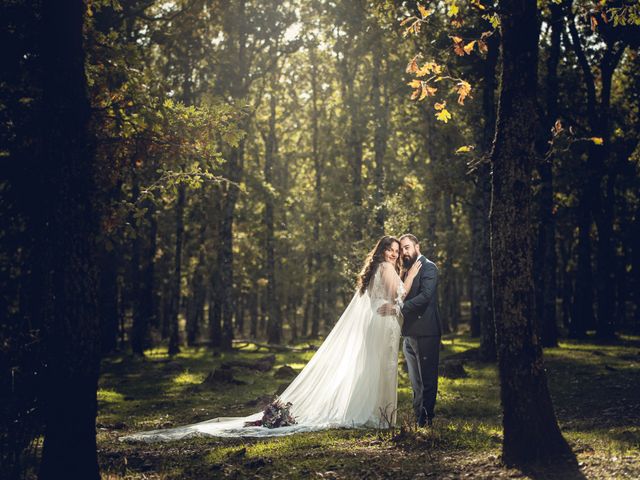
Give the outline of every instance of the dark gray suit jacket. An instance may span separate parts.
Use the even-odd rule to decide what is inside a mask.
[[[422,336],[442,336],[442,330],[438,305],[437,283],[438,277],[438,269],[434,263],[422,256],[418,259],[422,264],[419,274],[414,280],[411,288],[405,299],[402,311],[404,319],[402,330],[402,335],[415,337]]]

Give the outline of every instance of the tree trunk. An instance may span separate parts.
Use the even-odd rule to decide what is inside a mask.
[[[131,159],[131,176],[132,188],[131,197],[132,211],[129,217],[129,220],[136,234],[132,240],[131,265],[131,306],[132,316],[131,345],[133,353],[140,356],[144,355],[144,351],[148,346],[148,329],[147,320],[141,313],[140,303],[142,290],[141,285],[141,255],[143,239],[143,226],[136,217],[135,212],[138,206],[140,192],[139,179],[140,174],[137,159],[135,156]]]
[[[384,235],[384,231],[386,215],[385,201],[385,176],[384,159],[387,148],[389,115],[389,102],[390,96],[387,91],[387,69],[382,67],[382,31],[376,30],[376,40],[373,52],[372,87],[372,101],[374,113],[374,188],[373,208],[375,213],[374,224],[374,236],[378,238]],[[381,90],[381,74],[383,78],[383,87]]]
[[[99,298],[101,341],[101,352],[104,354],[117,350],[119,323],[118,284],[118,270],[119,256],[115,246],[111,245],[110,248],[104,248],[100,256],[100,272],[98,294]]]
[[[501,389],[504,434],[502,450],[504,463],[520,465],[535,461],[547,461],[571,453],[559,429],[548,389],[541,348],[535,330],[535,298],[533,286],[533,231],[531,223],[531,174],[535,159],[535,132],[532,126],[536,117],[537,52],[538,32],[536,0],[499,0],[501,15],[502,73],[495,139],[491,156],[493,171],[490,221],[491,229],[491,250],[493,270],[493,296]]]
[[[456,296],[455,287],[455,277],[456,273],[453,267],[453,259],[455,255],[455,246],[453,240],[455,234],[451,206],[453,199],[450,191],[445,190],[442,195],[442,208],[444,220],[445,236],[445,260],[442,267],[442,287],[444,302],[442,319],[443,333],[456,332],[456,301],[459,305],[459,300]]]
[[[156,209],[155,203],[151,200],[145,200],[142,205],[146,208],[145,219],[149,226],[147,244],[144,257],[143,268],[141,273],[142,287],[140,302],[140,314],[145,320],[147,327],[153,326],[157,328],[159,325],[157,313],[157,304],[155,274],[155,260],[157,249],[157,232],[158,226],[155,213]]]
[[[46,368],[44,375],[43,396],[45,427],[44,443],[39,475],[42,480],[66,478],[77,479],[99,479],[96,446],[97,387],[100,357],[97,294],[98,276],[95,266],[97,255],[95,244],[98,231],[97,216],[94,206],[95,193],[94,176],[94,147],[89,136],[90,107],[87,95],[83,44],[84,2],[77,0],[60,3],[42,2],[42,31],[43,93],[42,195],[46,200],[42,206],[44,223],[41,230],[45,235],[41,239],[47,275],[42,295],[45,317],[43,334]]]
[[[218,348],[220,348],[221,344],[222,311],[220,303],[216,300],[220,297],[215,290],[218,288],[217,281],[213,280],[211,287],[210,285],[209,296],[208,321],[209,325],[209,332],[210,344],[215,353]],[[212,277],[217,279],[217,274]]]
[[[540,179],[540,186],[537,200],[538,232],[535,258],[539,259],[536,274],[536,305],[541,339],[543,347],[554,347],[558,345],[558,337],[556,313],[557,282],[556,278],[557,260],[555,244],[555,233],[556,227],[553,200],[554,196],[552,158],[542,158],[538,168]],[[549,144],[549,132],[557,119],[558,101],[558,77],[557,72],[560,55],[560,47],[561,33],[564,27],[562,9],[560,5],[551,2],[549,6],[550,12],[551,42],[547,62],[546,95],[546,117],[543,123],[543,141],[540,146],[539,151],[541,157],[545,157]]]
[[[176,208],[176,231],[175,262],[172,297],[173,301],[173,307],[171,311],[169,342],[168,355],[173,356],[180,352],[179,320],[179,316],[181,308],[181,286],[183,241],[184,231],[184,211],[186,199],[186,188],[184,184],[178,185],[178,194]]]
[[[275,203],[273,188],[266,188],[265,193],[265,211],[264,215],[266,264],[265,269],[267,282],[266,291],[266,303],[268,315],[267,336],[269,343],[280,344],[282,339],[282,320],[277,295],[275,265],[274,211]],[[277,103],[276,94],[278,74],[278,69],[274,68],[271,74],[270,87],[270,99],[269,106],[270,110],[268,131],[265,137],[265,155],[264,174],[265,182],[268,187],[273,187],[274,178],[273,171],[278,149],[276,131],[276,113]],[[277,41],[271,53],[275,57],[277,49]]]
[[[320,318],[322,314],[320,308],[323,298],[323,284],[321,272],[322,266],[322,251],[320,241],[320,226],[322,218],[322,196],[323,164],[319,144],[320,139],[319,124],[320,112],[318,104],[319,98],[317,58],[316,58],[315,44],[309,51],[311,66],[312,112],[311,118],[312,128],[312,152],[315,174],[315,183],[314,187],[315,197],[315,215],[313,229],[313,254],[309,254],[307,267],[309,272],[307,276],[311,283],[309,291],[314,293],[307,298],[302,327],[302,336],[306,336],[308,331],[309,316],[311,316],[311,336],[315,338],[318,334]]]
[[[203,269],[206,268],[204,251],[202,248],[199,255],[198,263],[193,274],[191,285],[191,296],[186,317],[186,326],[187,344],[191,346],[195,345],[199,335],[203,317],[206,292],[204,281]]]
[[[602,339],[610,339],[615,337],[615,300],[616,258],[613,225],[615,213],[614,205],[615,201],[615,187],[616,169],[611,167],[609,158],[611,149],[610,134],[610,100],[613,74],[624,51],[624,46],[618,46],[614,45],[607,46],[602,59],[600,69],[601,88],[600,95],[600,104],[597,110],[598,118],[598,127],[594,135],[603,138],[604,142],[602,146],[590,145],[590,155],[595,157],[593,164],[597,167],[598,173],[599,196],[598,207],[595,211],[594,217],[598,232],[597,251],[597,324],[596,335]]]

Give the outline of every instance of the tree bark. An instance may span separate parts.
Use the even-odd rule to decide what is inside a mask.
[[[558,118],[558,67],[560,56],[560,47],[561,33],[564,26],[561,6],[552,2],[549,6],[550,12],[551,42],[549,48],[547,63],[546,92],[546,117],[543,121],[543,141],[539,147],[541,159],[538,169],[540,177],[540,186],[537,200],[538,218],[538,231],[535,257],[540,260],[536,272],[536,298],[537,316],[539,320],[541,341],[544,347],[554,347],[558,345],[558,335],[556,313],[557,283],[556,275],[557,269],[557,260],[555,240],[556,225],[555,220],[553,199],[554,195],[552,158],[544,158],[549,144],[549,132]]]
[[[132,188],[131,197],[132,211],[129,217],[129,221],[136,232],[131,244],[132,251],[131,256],[131,306],[132,316],[131,345],[133,353],[140,356],[144,355],[144,351],[148,346],[148,328],[147,319],[142,315],[141,308],[141,297],[142,293],[141,282],[141,258],[143,238],[143,224],[142,226],[134,213],[138,206],[140,191],[139,167],[137,165],[137,157],[131,158],[131,174]]]
[[[146,208],[145,219],[148,226],[148,235],[147,244],[145,250],[143,265],[141,273],[142,287],[140,302],[140,315],[145,318],[145,321],[148,327],[153,326],[158,327],[157,302],[155,272],[155,260],[157,249],[157,234],[158,226],[155,213],[156,209],[155,203],[148,199],[143,202],[143,206]]]
[[[43,97],[43,147],[42,170],[43,220],[41,246],[45,251],[46,278],[42,298],[45,307],[44,336],[46,367],[42,393],[46,428],[39,478],[43,480],[66,478],[75,479],[100,479],[97,460],[95,423],[97,408],[96,394],[100,360],[97,291],[98,276],[95,265],[98,225],[95,204],[95,169],[94,146],[89,134],[90,109],[84,68],[83,31],[85,8],[84,2],[76,0],[61,3],[42,2],[42,33]]]
[[[179,317],[181,306],[181,287],[182,265],[183,235],[184,237],[184,211],[186,199],[186,187],[183,183],[178,186],[178,194],[176,206],[176,234],[175,255],[174,259],[175,263],[172,294],[173,307],[171,310],[171,317],[169,327],[169,341],[168,354],[171,356],[180,352]]]
[[[383,67],[382,31],[375,29],[376,40],[373,52],[372,87],[371,97],[373,106],[374,118],[374,196],[373,200],[374,216],[374,234],[377,239],[384,234],[386,214],[385,201],[385,173],[384,158],[387,149],[390,98],[387,91],[387,66]]]
[[[533,286],[533,231],[531,223],[531,174],[535,159],[535,130],[530,126],[535,124],[536,110],[537,57],[539,27],[535,0],[500,0],[499,6],[501,22],[502,72],[495,138],[491,158],[493,168],[490,222],[491,228],[491,249],[493,272],[493,296],[501,389],[504,435],[502,449],[505,464],[523,465],[535,461],[546,461],[570,454],[570,450],[558,427],[547,384],[542,352],[535,330],[535,298]]]
[[[499,45],[496,31],[488,40],[488,50],[487,57],[483,63],[483,80],[482,103],[483,121],[482,136],[482,150],[483,158],[477,167],[470,215],[471,227],[471,330],[472,336],[480,336],[480,358],[485,361],[494,361],[496,357],[495,336],[495,328],[492,305],[492,282],[489,225],[489,213],[491,197],[491,170],[488,158],[495,132],[496,102],[495,96],[496,84],[496,72]]]
[[[276,66],[270,74],[270,88],[268,130],[265,136],[265,153],[264,178],[267,186],[265,193],[265,211],[264,215],[265,233],[265,244],[266,262],[265,269],[267,282],[266,289],[266,304],[268,316],[267,335],[269,343],[280,344],[282,339],[282,319],[277,294],[275,263],[275,241],[274,232],[275,188],[273,188],[274,178],[273,171],[278,149],[276,127],[276,114],[277,102],[276,91],[279,71]],[[278,43],[275,41],[271,54],[274,58],[276,55]]]

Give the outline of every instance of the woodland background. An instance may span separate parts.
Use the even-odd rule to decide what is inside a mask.
[[[160,348],[170,357],[201,348],[211,360],[249,344],[282,351],[326,336],[350,298],[365,254],[382,234],[417,234],[424,254],[440,267],[440,306],[446,334],[477,338],[477,361],[495,362],[502,347],[501,380],[516,379],[521,374],[504,368],[510,347],[522,348],[531,365],[542,359],[541,347],[556,348],[560,341],[617,343],[640,328],[640,57],[640,8],[638,2],[565,0],[536,2],[436,1],[321,1],[181,0],[176,2],[96,0],[51,6],[48,2],[13,0],[2,4],[0,96],[0,279],[1,457],[16,478],[45,442],[41,478],[71,464],[95,463],[95,442],[69,440],[95,438],[95,411],[100,359],[143,357]],[[525,151],[522,176],[499,163],[501,151],[519,159],[519,151],[502,148],[496,126]],[[491,299],[516,285],[525,294],[515,316]],[[531,14],[514,31],[533,42],[525,53],[505,19],[522,8]],[[515,383],[514,390],[537,399],[549,397],[542,367],[543,387]],[[494,247],[521,234],[524,251]],[[501,87],[504,107],[503,122],[496,123]],[[489,219],[494,185],[494,223]],[[516,76],[500,75],[515,65]],[[519,70],[528,57],[530,71]],[[500,188],[505,177],[513,189]]]

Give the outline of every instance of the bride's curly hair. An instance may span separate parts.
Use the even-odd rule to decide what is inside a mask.
[[[364,294],[369,285],[369,284],[379,265],[385,261],[384,254],[386,250],[390,249],[393,243],[397,243],[399,254],[395,266],[396,272],[399,274],[401,270],[400,255],[400,242],[396,237],[385,235],[379,239],[375,246],[368,254],[366,258],[362,269],[358,277],[358,289],[361,295]]]

